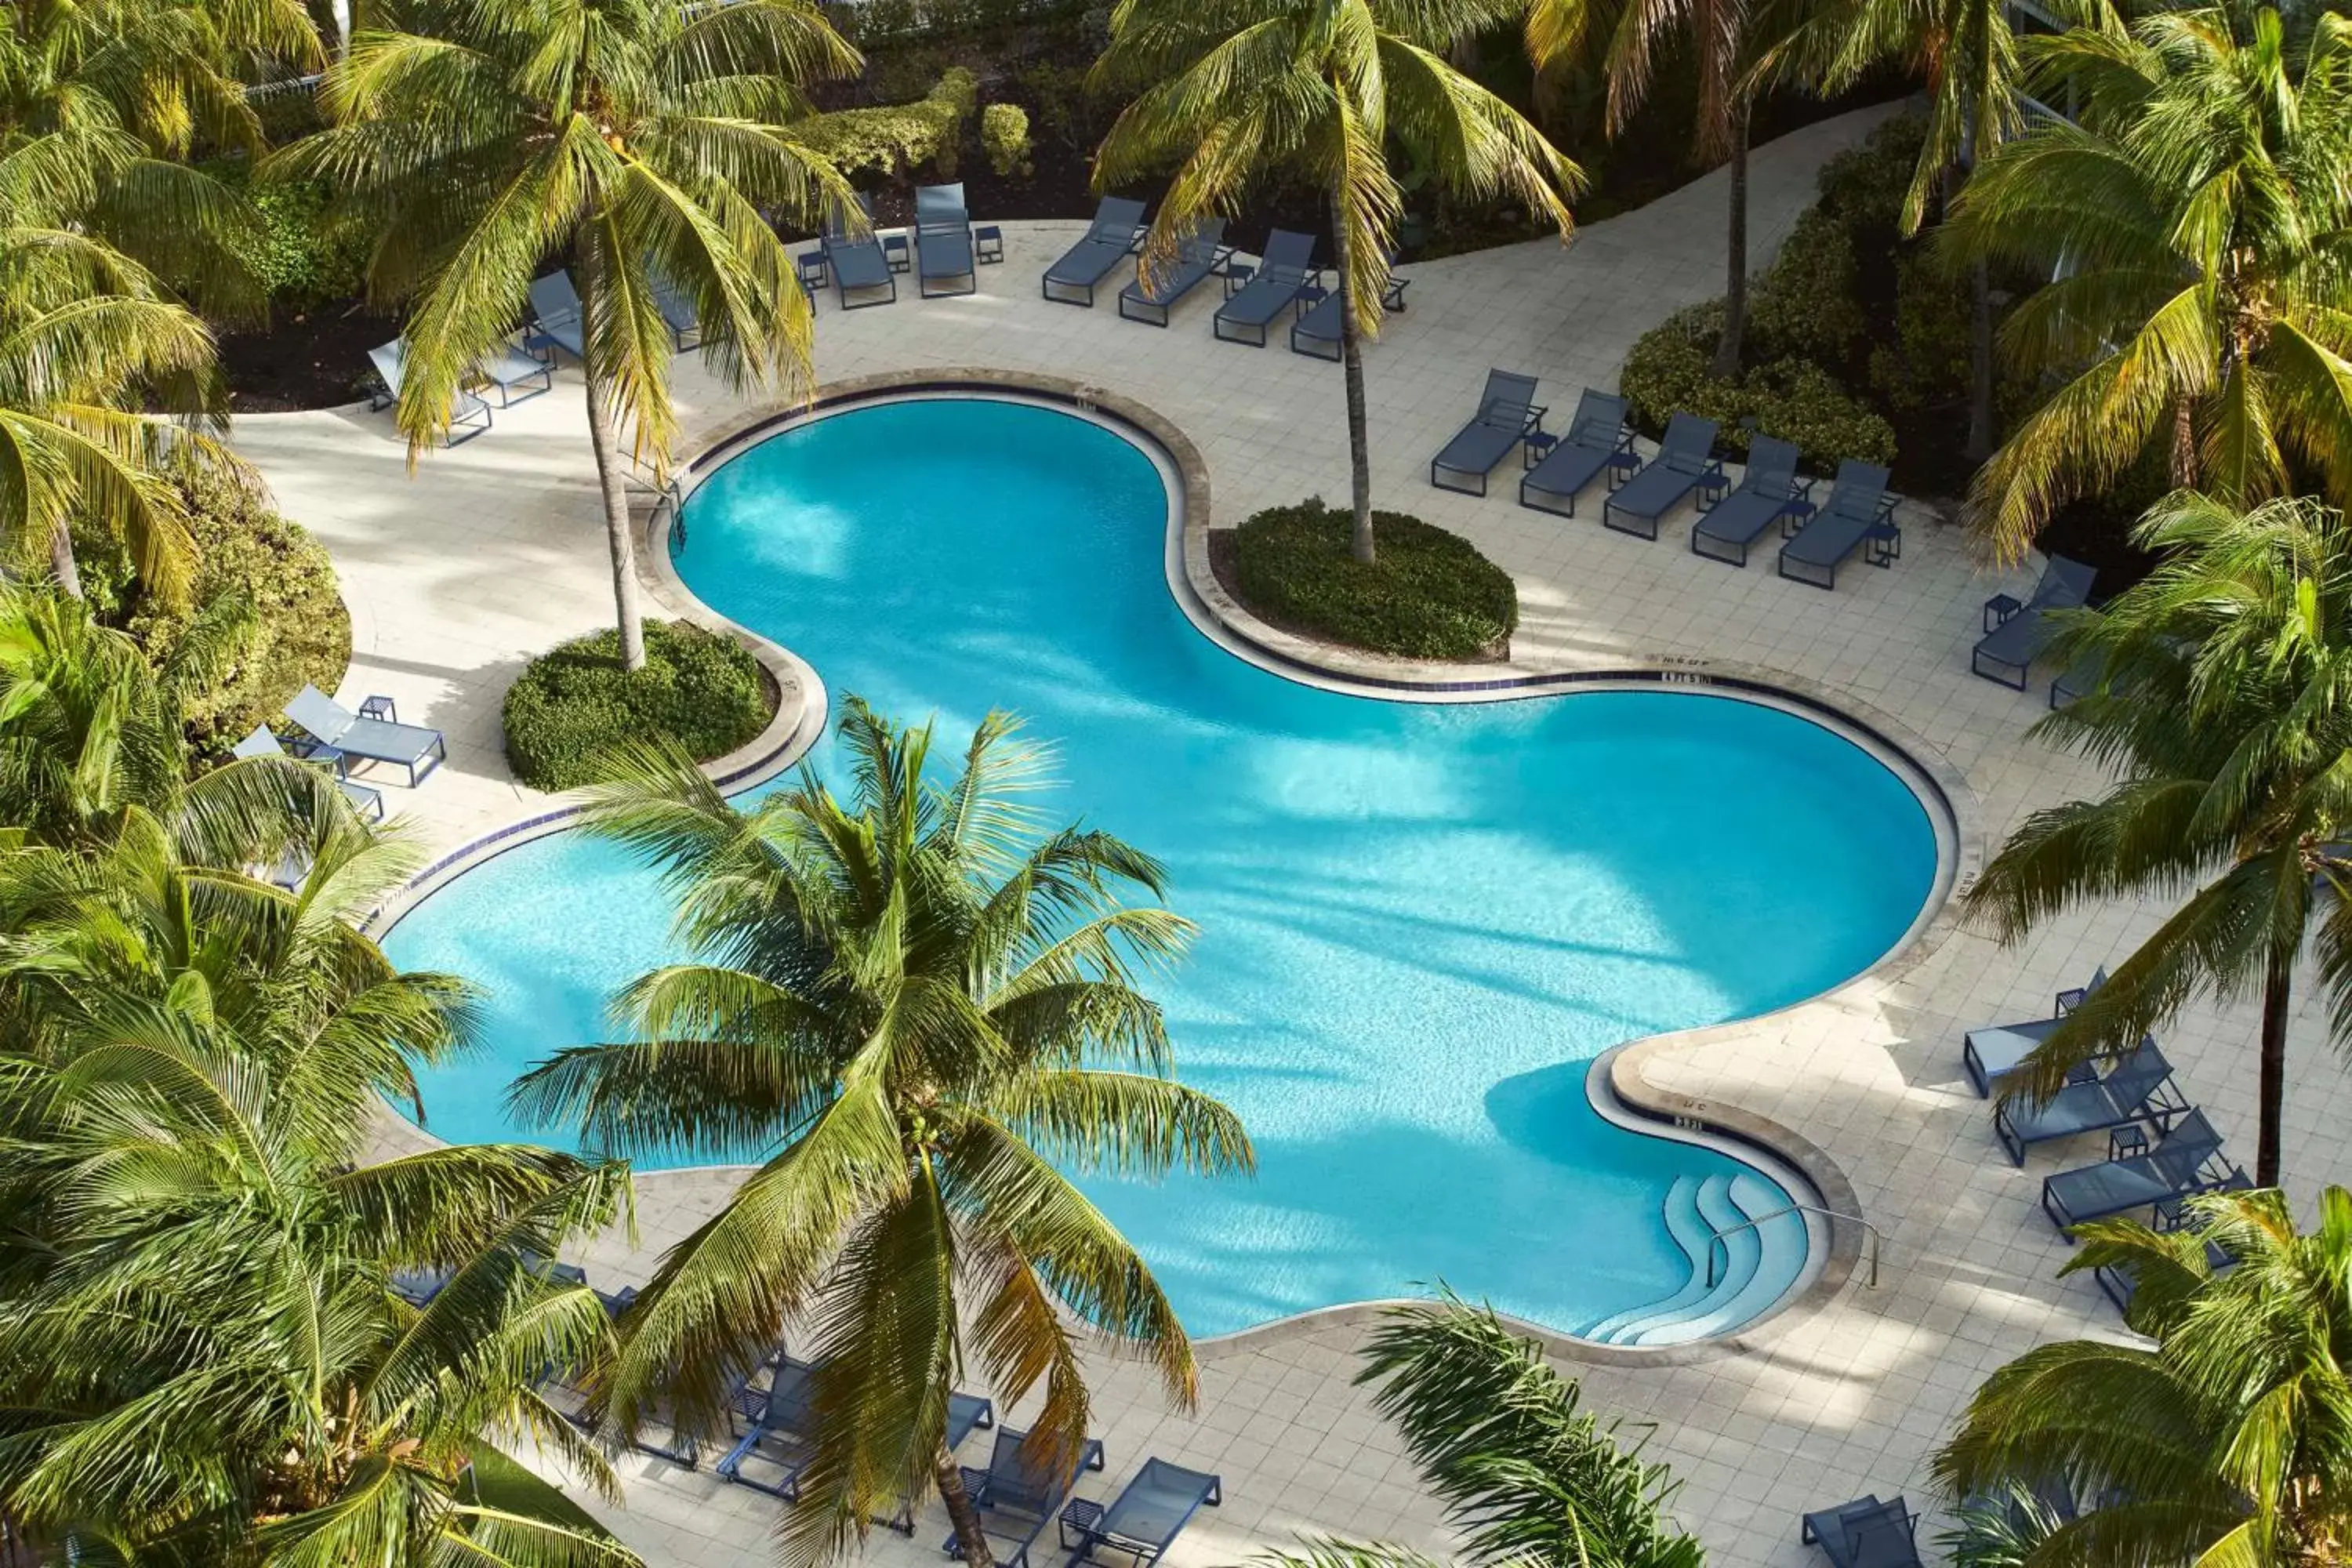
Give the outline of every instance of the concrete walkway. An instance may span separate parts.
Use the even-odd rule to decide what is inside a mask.
[[[1685,1481],[1673,1510],[1727,1568],[1796,1568],[1798,1512],[1871,1491],[1932,1504],[1927,1457],[1988,1370],[2050,1336],[2119,1331],[2115,1314],[2086,1279],[2054,1277],[2067,1252],[2036,1205],[2042,1175],[2098,1153],[2079,1146],[2010,1167],[1958,1067],[1964,1028],[2045,1011],[2051,994],[2122,953],[2163,911],[2116,904],[2054,925],[2024,951],[2004,952],[1944,921],[1917,958],[1816,1003],[1672,1043],[1646,1069],[1659,1086],[1773,1117],[1828,1151],[1889,1239],[1880,1288],[1853,1284],[1831,1309],[1674,1364],[1580,1366],[1591,1405],[1657,1426],[1649,1451]],[[1834,595],[1692,558],[1674,521],[1657,543],[1427,488],[1424,463],[1465,414],[1490,364],[1538,373],[1555,408],[1586,384],[1607,386],[1639,332],[1719,288],[1723,185],[1719,174],[1580,235],[1571,249],[1539,242],[1415,267],[1411,301],[1367,361],[1379,499],[1467,534],[1517,577],[1525,613],[1516,658],[1535,670],[1681,662],[1759,668],[1874,713],[1951,778],[1969,855],[1980,854],[2027,812],[2096,785],[2088,770],[2026,737],[2042,702],[1970,677],[1966,658],[1984,596],[2026,579],[1980,577],[1958,541],[1925,516],[1907,515],[1906,556],[1892,571],[1848,570]],[[550,396],[499,414],[494,433],[407,472],[385,417],[352,410],[244,419],[236,435],[290,513],[329,542],[354,616],[356,658],[342,695],[395,694],[404,718],[449,731],[451,764],[417,792],[386,792],[431,847],[446,849],[542,804],[506,776],[497,739],[499,694],[529,656],[609,620],[608,578],[576,374]],[[1152,405],[1202,448],[1220,520],[1348,483],[1339,370],[1323,362],[1213,342],[1206,289],[1162,331],[1038,300],[1036,276],[1082,225],[1012,225],[1005,266],[983,269],[979,295],[844,313],[820,304],[819,371],[823,380],[928,366],[985,365],[1078,377]],[[1202,1405],[1180,1418],[1136,1368],[1105,1368],[1097,1391],[1111,1468],[1080,1489],[1103,1500],[1150,1453],[1222,1472],[1227,1502],[1202,1518],[1170,1559],[1172,1568],[1228,1563],[1301,1531],[1346,1531],[1444,1552],[1439,1511],[1351,1382],[1362,1329],[1344,1317],[1205,1347]],[[765,1563],[768,1499],[635,1456],[620,1531],[658,1564]],[[2251,1019],[2201,1006],[2166,1037],[2166,1051],[2242,1158],[2252,1155]],[[2334,1173],[2351,1098],[2313,1015],[2297,1017],[2287,1142],[2289,1187],[2304,1203]],[[1821,123],[1756,153],[1753,226],[1760,262],[1810,200],[1819,163],[1863,138],[1875,113]],[[724,1194],[723,1180],[682,1172],[644,1181],[645,1251],[598,1256],[600,1275],[630,1279]],[[685,363],[677,376],[689,429],[739,415],[744,406]],[[943,1529],[935,1507],[912,1542],[877,1535],[876,1558],[936,1564]]]

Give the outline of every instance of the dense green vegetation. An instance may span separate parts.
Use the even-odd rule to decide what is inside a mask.
[[[1239,596],[1249,608],[1280,626],[1379,653],[1433,659],[1477,659],[1504,658],[1518,616],[1514,581],[1461,537],[1407,515],[1382,511],[1374,515],[1384,545],[1374,563],[1360,563],[1349,550],[1353,523],[1348,513],[1314,500],[1255,513],[1234,530],[1234,572]]]
[[[1225,1106],[1177,1080],[1160,1008],[1140,987],[1185,950],[1192,927],[1160,903],[1162,868],[1146,854],[1097,828],[1044,829],[1025,800],[1045,760],[1002,713],[982,721],[953,776],[932,768],[932,729],[896,727],[851,696],[842,701],[837,740],[853,784],[840,797],[813,770],[741,811],[677,751],[641,745],[589,810],[588,827],[650,856],[678,899],[680,934],[709,958],[642,974],[618,998],[625,1039],[562,1051],[519,1079],[510,1099],[523,1112],[599,1148],[764,1160],[719,1214],[667,1254],[630,1311],[598,1405],[616,1434],[661,1404],[698,1425],[720,1420],[739,1370],[768,1352],[788,1316],[818,1324],[809,1461],[778,1534],[788,1564],[832,1562],[909,1497],[942,1494],[966,1563],[987,1568],[992,1552],[943,1435],[951,1387],[974,1373],[1006,1405],[1041,1395],[1027,1421],[1040,1457],[1075,1467],[1081,1441],[1098,1429],[1074,1332],[1155,1366],[1171,1402],[1189,1407],[1198,1390],[1191,1343],[1146,1262],[1075,1184],[1073,1176],[1247,1173],[1255,1161],[1248,1137]]]
[[[730,638],[686,622],[645,624],[646,662],[628,669],[620,657],[618,632],[610,629],[574,639],[532,660],[509,689],[501,709],[508,759],[519,781],[552,792],[604,779],[609,752],[625,744],[659,741],[675,745],[698,760],[716,759],[757,738],[774,710],[764,676],[756,658]]]

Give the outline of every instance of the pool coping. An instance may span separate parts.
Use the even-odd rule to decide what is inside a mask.
[[[1938,847],[1936,879],[1913,925],[1873,963],[1828,990],[1758,1016],[1625,1041],[1593,1058],[1586,1089],[1598,1112],[1612,1121],[1611,1100],[1642,1122],[1641,1133],[1704,1145],[1794,1172],[1827,1209],[1863,1215],[1859,1194],[1829,1152],[1780,1121],[1738,1106],[1685,1095],[1652,1082],[1643,1069],[1663,1053],[1719,1044],[1801,1008],[1831,1004],[1865,984],[1895,978],[1927,959],[1958,928],[1955,892],[1974,879],[1985,850],[1974,794],[1959,771],[1902,721],[1852,696],[1766,667],[1685,657],[1606,659],[1513,670],[1388,658],[1316,642],[1267,625],[1227,594],[1210,569],[1211,496],[1206,461],[1181,429],[1151,407],[1106,388],[1061,377],[985,367],[944,366],[827,382],[800,400],[765,405],[700,426],[668,487],[638,490],[637,582],[667,612],[738,638],[775,675],[784,699],[768,730],[743,750],[704,765],[715,783],[746,788],[794,765],[822,734],[828,705],[822,678],[802,658],[705,605],[677,574],[667,533],[687,496],[746,443],[849,406],[927,395],[986,394],[1057,405],[1143,438],[1174,482],[1166,567],[1171,595],[1204,637],[1272,674],[1356,696],[1449,703],[1538,698],[1581,690],[1700,688],[1793,711],[1862,746],[1909,787],[1931,820]],[[1613,1367],[1675,1366],[1759,1351],[1839,1299],[1863,1257],[1859,1226],[1808,1218],[1809,1232],[1830,1234],[1795,1285],[1762,1314],[1728,1333],[1669,1346],[1626,1346],[1585,1340],[1512,1317],[1505,1321],[1563,1359]],[[572,826],[585,804],[563,804],[473,840],[435,862],[373,912],[362,929],[379,937],[446,881],[497,854]],[[1244,1353],[1319,1332],[1367,1324],[1413,1298],[1337,1303],[1193,1342],[1202,1357]],[[429,1132],[394,1116],[414,1142],[438,1144]],[[672,1167],[677,1173],[752,1170],[751,1165]]]

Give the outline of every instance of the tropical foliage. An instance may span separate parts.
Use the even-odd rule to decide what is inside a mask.
[[[2352,21],[2324,11],[2297,37],[2274,10],[2159,10],[2126,26],[2115,19],[2018,45],[2034,84],[2074,93],[2082,123],[2043,123],[1990,152],[1969,184],[1947,230],[1958,256],[2032,266],[2056,278],[2013,310],[2003,329],[2003,347],[2027,369],[2067,378],[1978,472],[1967,515],[2000,560],[2018,560],[2054,505],[2112,482],[2152,446],[2168,453],[2173,481],[2247,505],[2289,489],[2302,474],[2339,505],[2352,495],[2352,324],[2343,257],[2352,239],[2352,189],[2340,177],[2352,156]]]
[[[617,746],[660,737],[701,762],[720,757],[757,739],[774,710],[761,667],[751,653],[730,638],[685,621],[646,623],[647,662],[637,671],[622,667],[616,633],[609,630],[571,640],[533,659],[508,689],[500,709],[508,758],[520,782],[553,792],[602,779],[605,756]]]
[[[2160,1232],[2126,1219],[2091,1224],[2069,1270],[2108,1268],[2135,1287],[2129,1318],[2153,1346],[2076,1340],[2041,1346],[1997,1371],[1978,1393],[1935,1468],[1955,1497],[2065,1489],[2083,1505],[2077,1518],[2030,1520],[2017,1561],[2032,1568],[2063,1563],[2231,1563],[2276,1564],[2328,1560],[2344,1536],[2344,1481],[2352,1469],[2343,1411],[2352,1406],[2342,1350],[2352,1335],[2352,1193],[2332,1186],[2321,1194],[2317,1228],[2299,1235],[2284,1194],[2271,1190],[2191,1198],[2179,1229]]]
[[[1580,1387],[1546,1363],[1536,1342],[1514,1336],[1487,1309],[1470,1308],[1448,1293],[1437,1302],[1391,1309],[1366,1343],[1359,1383],[1378,1384],[1373,1404],[1398,1426],[1429,1489],[1444,1501],[1463,1542],[1458,1560],[1475,1568],[1701,1568],[1702,1545],[1666,1520],[1663,1512],[1678,1487],[1664,1467],[1640,1458],[1641,1443],[1621,1444],[1616,1426],[1580,1408]],[[1260,1560],[1276,1568],[1431,1568],[1426,1558],[1397,1548],[1325,1538]]]
[[[665,482],[677,423],[668,387],[672,344],[656,290],[673,289],[700,321],[703,362],[730,388],[803,385],[809,374],[811,310],[771,219],[809,219],[850,199],[840,174],[787,134],[809,112],[803,84],[854,70],[858,58],[806,0],[752,0],[694,7],[666,0],[531,0],[497,7],[468,0],[384,0],[327,76],[323,99],[336,123],[272,160],[278,172],[329,181],[380,235],[368,268],[372,299],[411,306],[402,335],[406,364],[395,416],[414,454],[446,432],[456,393],[523,318],[532,278],[568,258],[581,302],[588,422],[601,484],[624,663],[635,670],[645,660],[625,468],[633,460]]]
[[[1375,561],[1361,339],[1379,333],[1403,197],[1386,150],[1395,142],[1437,186],[1471,195],[1510,195],[1568,234],[1571,224],[1564,198],[1581,187],[1582,173],[1505,101],[1447,63],[1454,41],[1517,17],[1519,0],[1444,0],[1408,5],[1391,0],[1121,0],[1112,13],[1112,38],[1094,74],[1103,88],[1137,92],[1106,135],[1094,161],[1097,185],[1113,190],[1171,163],[1176,167],[1139,262],[1145,271],[1168,264],[1182,237],[1207,215],[1233,215],[1250,184],[1278,171],[1307,180],[1327,195],[1340,305],[1342,357],[1350,446],[1354,556],[1366,565]]]
[[[1968,896],[1967,909],[2010,942],[2083,902],[2146,893],[2187,893],[2182,902],[2036,1050],[2004,1091],[2045,1097],[2094,1054],[2123,1048],[2165,1024],[2193,998],[2261,997],[2258,1183],[2278,1182],[2287,1028],[2295,963],[2309,938],[2338,1046],[2352,1037],[2352,871],[2341,856],[2352,813],[2352,534],[2342,513],[2307,500],[2274,500],[2247,511],[2186,491],[2169,498],[2141,522],[2138,542],[2165,558],[2154,574],[2097,611],[2078,613],[2052,655],[2096,674],[2089,692],[2042,720],[2038,732],[2109,769],[2117,781],[2101,795],[2034,812],[1993,858]]]
[[[1164,879],[1156,862],[1107,833],[1075,827],[1042,833],[1029,802],[1043,758],[1002,714],[982,721],[951,779],[929,773],[931,730],[894,726],[849,698],[838,726],[847,799],[812,773],[740,812],[684,757],[640,749],[589,810],[589,827],[656,860],[677,900],[679,937],[704,959],[656,970],[630,984],[617,1005],[636,1038],[562,1051],[517,1082],[515,1105],[595,1147],[761,1161],[721,1211],[667,1254],[624,1321],[624,1342],[599,1394],[607,1429],[626,1433],[658,1405],[688,1427],[719,1426],[734,1369],[758,1364],[791,1325],[814,1373],[814,1453],[780,1530],[787,1562],[818,1563],[936,1484],[969,1563],[986,1568],[990,1551],[943,1435],[951,1384],[971,1365],[1003,1404],[1043,1391],[1031,1432],[1042,1458],[1073,1466],[1093,1420],[1072,1328],[1156,1363],[1173,1399],[1190,1404],[1196,1374],[1186,1334],[1144,1260],[1072,1183],[1074,1174],[1247,1172],[1254,1156],[1232,1112],[1174,1079],[1162,1016],[1139,982],[1181,953],[1191,926],[1160,905],[1125,903],[1129,889],[1157,897]]]

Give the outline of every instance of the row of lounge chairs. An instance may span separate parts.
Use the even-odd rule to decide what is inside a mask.
[[[1341,356],[1341,301],[1337,290],[1324,286],[1322,269],[1314,265],[1314,236],[1274,228],[1257,263],[1238,263],[1234,247],[1223,243],[1224,220],[1204,218],[1179,237],[1168,258],[1150,268],[1137,259],[1133,276],[1117,295],[1121,318],[1166,328],[1178,303],[1212,275],[1225,279],[1225,298],[1213,317],[1213,333],[1220,340],[1263,347],[1286,310],[1293,314],[1288,343],[1294,352],[1337,362]],[[1097,289],[1132,258],[1140,258],[1148,228],[1145,204],[1129,198],[1105,197],[1087,232],[1044,272],[1040,293],[1048,300],[1091,309]],[[1382,305],[1389,311],[1403,311],[1409,279],[1391,277]]]
[[[1563,435],[1547,434],[1537,378],[1493,369],[1475,414],[1430,462],[1432,485],[1484,497],[1491,471],[1517,449],[1523,455],[1518,500],[1525,507],[1573,518],[1580,495],[1605,477],[1601,521],[1611,529],[1654,541],[1667,514],[1694,498],[1698,510],[1690,539],[1694,553],[1742,567],[1751,548],[1777,525],[1782,539],[1778,565],[1782,577],[1833,589],[1839,567],[1858,553],[1871,565],[1888,567],[1900,554],[1901,532],[1893,517],[1900,498],[1887,491],[1888,469],[1852,459],[1842,464],[1828,498],[1817,505],[1811,498],[1814,481],[1797,476],[1798,450],[1789,442],[1759,433],[1751,437],[1748,465],[1736,486],[1712,454],[1717,422],[1682,413],[1672,416],[1654,456],[1645,460],[1637,452],[1624,397],[1586,389]]]
[[[796,276],[811,295],[830,285],[843,310],[896,302],[898,273],[913,270],[921,298],[976,293],[978,267],[1003,259],[1002,226],[973,225],[961,182],[917,188],[914,224],[906,231],[887,232],[874,228],[870,198],[858,196],[863,221],[853,226],[845,208],[832,214],[816,247],[795,257]]]

